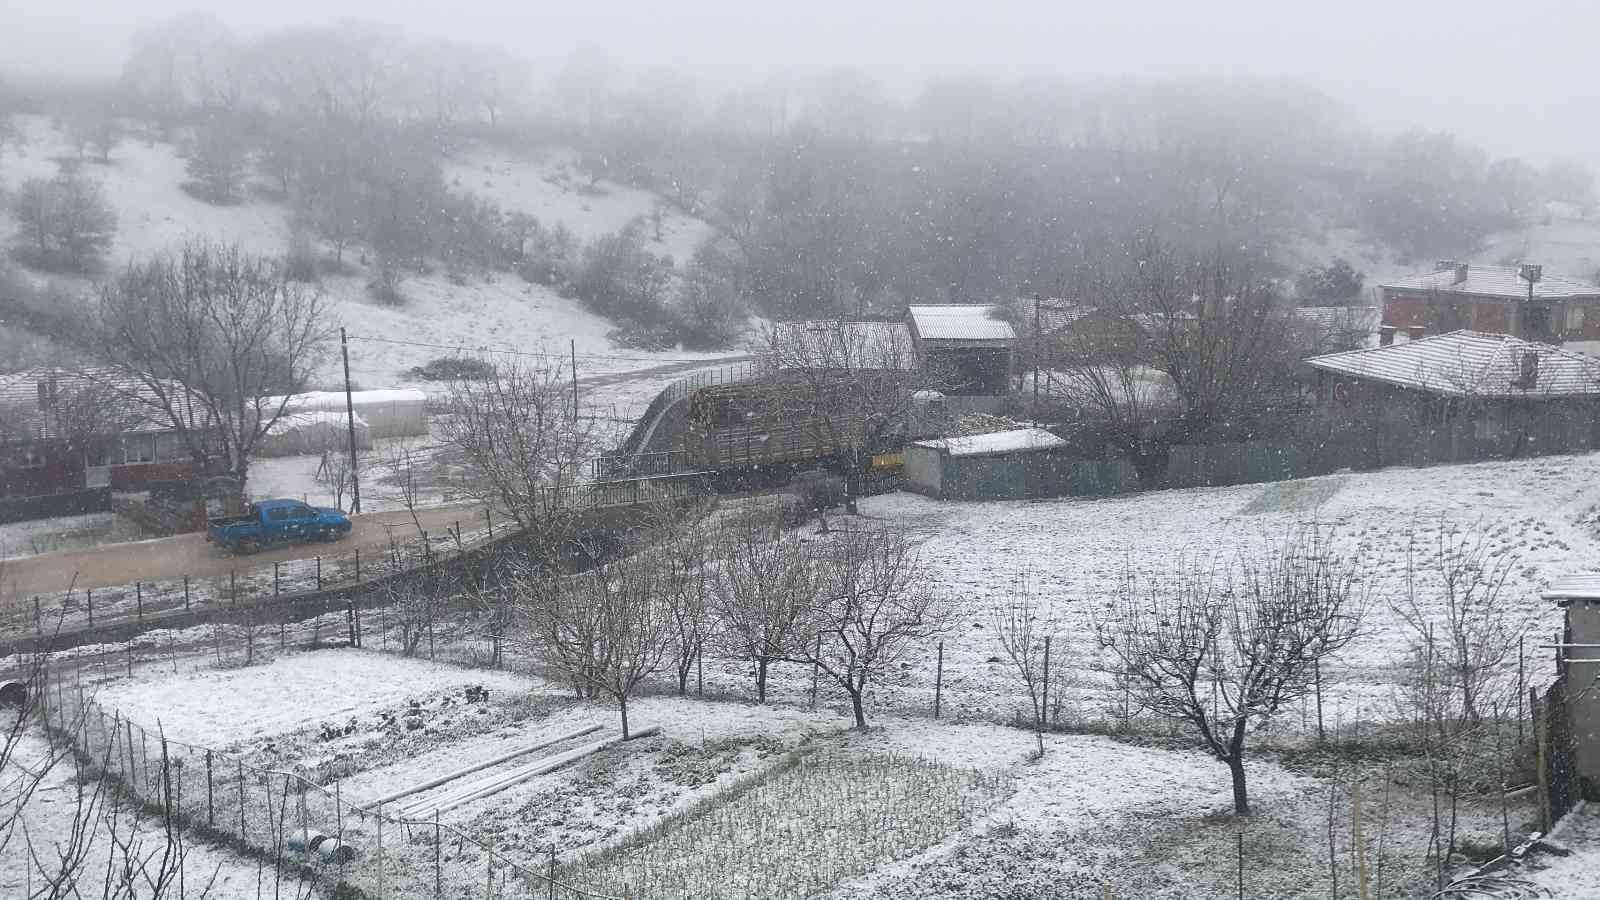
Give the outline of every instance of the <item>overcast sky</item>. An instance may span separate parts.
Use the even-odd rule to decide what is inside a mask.
[[[141,23],[202,7],[246,34],[282,25],[358,18],[399,25],[411,33],[502,44],[527,57],[555,65],[577,45],[595,44],[626,63],[682,65],[725,83],[772,70],[857,65],[901,87],[932,73],[982,71],[1004,76],[1053,72],[1071,76],[1183,74],[1188,72],[1298,77],[1353,105],[1374,126],[1385,129],[1416,126],[1453,131],[1498,153],[1519,154],[1540,162],[1555,154],[1574,155],[1600,165],[1600,2],[1577,0],[1419,2],[1415,0],[1211,0],[1110,0],[1106,2],[978,0],[814,0],[767,3],[754,0],[270,0],[12,0],[0,5],[0,64],[35,72],[51,71],[71,59],[96,72],[116,72],[130,34]]]

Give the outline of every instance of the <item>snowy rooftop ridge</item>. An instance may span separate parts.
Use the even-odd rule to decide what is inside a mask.
[[[1380,288],[1407,291],[1436,291],[1444,293],[1500,297],[1516,300],[1526,300],[1528,293],[1528,282],[1519,277],[1517,267],[1466,265],[1466,279],[1457,283],[1454,268],[1401,278],[1381,284]],[[1534,286],[1534,299],[1562,299],[1576,297],[1600,297],[1600,286],[1585,280],[1564,276],[1546,274]]]
[[[966,457],[1045,450],[1066,445],[1066,441],[1046,430],[1034,428],[1023,428],[985,434],[920,441],[913,445],[943,451],[954,457]]]
[[[1011,341],[1016,339],[1016,334],[1010,323],[995,316],[996,307],[989,305],[970,305],[913,305],[908,307],[908,320],[919,338],[925,340],[988,341]]]
[[[1582,572],[1566,575],[1555,579],[1541,594],[1541,599],[1553,601],[1574,600],[1596,601],[1600,599],[1600,572]]]
[[[1393,345],[1317,356],[1306,361],[1312,368],[1444,395],[1487,398],[1600,396],[1600,360],[1550,345],[1526,341],[1512,336],[1461,330]],[[1535,354],[1538,359],[1536,376],[1530,385],[1523,380],[1526,355]]]

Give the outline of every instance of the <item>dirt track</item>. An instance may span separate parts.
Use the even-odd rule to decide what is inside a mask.
[[[201,533],[12,559],[0,564],[0,597],[7,599],[64,591],[70,586],[80,589],[106,587],[188,576],[192,578],[217,577],[278,562],[366,550],[388,549],[391,536],[400,539],[415,535],[415,525],[406,511],[391,511],[354,516],[352,533],[335,544],[312,543],[291,545],[248,556],[236,556],[206,541]],[[467,504],[417,510],[422,529],[441,533],[459,521],[467,532],[483,522],[482,506]]]

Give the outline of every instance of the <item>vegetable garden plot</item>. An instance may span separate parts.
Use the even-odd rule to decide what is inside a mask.
[[[795,753],[778,766],[711,801],[569,870],[569,880],[601,892],[647,897],[695,897],[707,900],[738,897],[797,898],[811,896],[846,878],[862,874],[884,862],[923,851],[982,814],[1012,791],[1010,778],[917,759],[884,755],[863,756],[834,749]]]

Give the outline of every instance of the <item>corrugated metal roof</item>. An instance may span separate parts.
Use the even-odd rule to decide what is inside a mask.
[[[57,402],[70,404],[77,400],[98,406],[93,412],[94,424],[121,433],[158,432],[172,430],[159,411],[159,402],[148,388],[134,379],[111,369],[74,370],[57,368],[43,368],[0,374],[0,440],[50,440],[67,436],[59,432],[74,425],[40,407],[41,383],[54,382]],[[92,415],[88,409],[80,409],[82,416]]]
[[[1591,572],[1569,574],[1558,578],[1540,594],[1544,600],[1600,600],[1600,573]]]
[[[908,316],[918,336],[925,340],[992,341],[1015,341],[1016,333],[1009,322],[995,317],[996,307],[989,305],[913,305],[908,308]]]
[[[1500,297],[1525,300],[1528,295],[1528,283],[1518,276],[1518,269],[1513,267],[1467,265],[1467,279],[1455,284],[1455,270],[1449,269],[1411,276],[1382,284],[1382,288],[1413,291],[1434,291],[1445,293]],[[1539,299],[1562,299],[1574,297],[1600,297],[1600,285],[1580,279],[1544,273],[1542,280],[1534,284],[1534,298]]]
[[[916,446],[942,450],[955,457],[966,457],[1046,450],[1066,445],[1065,440],[1043,429],[1023,428],[976,435],[929,440],[916,442]]]
[[[1395,345],[1325,355],[1307,359],[1307,364],[1319,369],[1445,395],[1493,398],[1526,397],[1600,396],[1600,359],[1504,335],[1461,330]],[[1538,354],[1537,375],[1531,385],[1521,386],[1526,354]]]
[[[1052,334],[1095,313],[1095,308],[1087,305],[1056,298],[1029,298],[1020,298],[1018,305],[1022,316],[1023,332],[1032,333],[1036,315],[1039,329],[1046,334]]]
[[[815,320],[794,322],[775,322],[770,325],[771,333],[757,343],[756,351],[768,357],[771,363],[781,369],[914,369],[915,363],[907,326],[900,322]]]

